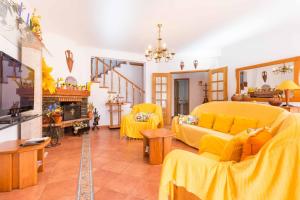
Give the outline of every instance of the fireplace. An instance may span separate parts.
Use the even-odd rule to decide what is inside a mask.
[[[63,109],[63,121],[65,121],[79,119],[81,118],[81,103],[79,102],[61,102],[61,105]]]

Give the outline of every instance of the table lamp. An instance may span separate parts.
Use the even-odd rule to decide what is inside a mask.
[[[276,89],[284,91],[286,100],[286,105],[283,106],[290,106],[289,104],[290,94],[290,90],[293,90],[300,89],[300,88],[294,81],[290,80],[284,80],[286,81],[282,81],[276,88]]]

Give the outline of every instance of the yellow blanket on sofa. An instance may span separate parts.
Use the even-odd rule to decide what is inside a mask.
[[[247,199],[251,200],[262,199],[300,199],[300,115],[296,114],[291,114],[284,122],[275,136],[267,143],[262,148],[257,155],[247,160],[238,163],[232,162],[220,162],[204,155],[199,155],[181,150],[175,150],[168,154],[164,161],[160,185],[159,200],[167,200],[172,190],[172,183],[178,186],[184,187],[188,191],[194,194],[203,200],[208,199],[214,199],[218,200],[223,199]]]

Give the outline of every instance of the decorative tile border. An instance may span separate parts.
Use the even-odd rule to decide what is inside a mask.
[[[80,166],[80,170],[79,174],[78,185],[77,200],[93,200],[94,198],[93,183],[92,168],[91,157],[90,142],[90,138],[89,134],[83,134],[82,137],[82,152]]]

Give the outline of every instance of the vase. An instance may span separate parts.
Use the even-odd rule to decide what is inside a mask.
[[[243,101],[251,101],[252,100],[250,96],[251,95],[243,95],[242,98]]]
[[[73,58],[73,54],[70,50],[66,50],[65,53],[67,65],[70,73],[71,73],[73,66],[73,62],[74,62]]]
[[[272,98],[267,102],[271,105],[274,106],[280,106],[282,104],[282,100],[280,98],[276,97]]]
[[[62,116],[60,115],[54,114],[56,115],[53,115],[54,122],[57,124],[61,123],[62,121]]]
[[[235,94],[231,97],[232,102],[233,101],[242,101],[243,100],[241,95]]]

